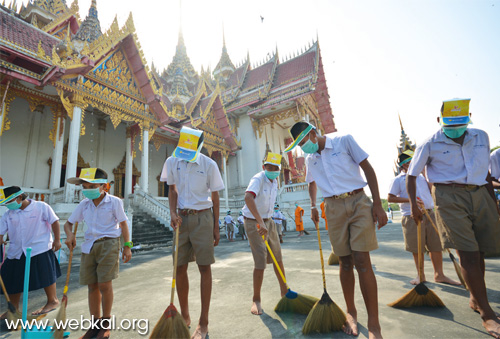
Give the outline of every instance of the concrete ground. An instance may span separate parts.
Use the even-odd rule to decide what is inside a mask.
[[[426,285],[443,300],[446,308],[426,308],[396,309],[386,306],[413,288],[408,282],[415,277],[416,272],[411,254],[404,251],[401,225],[395,221],[377,232],[380,248],[372,253],[372,261],[378,284],[380,321],[384,338],[489,338],[488,334],[482,329],[480,316],[468,308],[468,293],[465,288],[433,283],[432,278],[432,269],[428,256],[425,262],[427,278],[431,281]],[[209,329],[210,338],[302,338],[301,328],[307,316],[303,315],[276,314],[273,309],[279,299],[279,287],[271,266],[266,270],[262,292],[264,315],[256,316],[251,314],[253,261],[247,242],[239,240],[231,243],[224,238],[216,249],[216,263],[212,266],[213,287]],[[139,322],[140,329],[134,331],[116,330],[112,332],[112,338],[140,338],[146,327],[150,332],[169,303],[172,266],[171,249],[159,249],[154,251],[135,254],[130,264],[121,264],[120,276],[114,283],[115,298],[113,310],[117,325],[124,319],[147,319]],[[298,238],[295,231],[287,231],[282,249],[285,267],[290,287],[297,292],[320,297],[322,293],[322,281],[316,232],[310,229],[311,235]],[[87,288],[78,284],[79,261],[78,257],[72,268],[67,314],[68,318],[81,319],[82,315],[88,317]],[[500,258],[489,258],[486,263],[486,278],[489,299],[495,311],[500,312]],[[200,311],[199,288],[199,274],[195,265],[191,264],[189,270],[191,284],[190,305],[193,332]],[[342,309],[345,305],[338,276],[338,266],[327,266],[327,292]],[[359,338],[367,338],[367,316],[360,290],[356,283],[356,297],[360,333]],[[29,312],[45,305],[45,295],[42,290],[29,293]],[[445,273],[452,278],[457,279],[452,264],[446,254],[444,258]],[[329,257],[330,247],[326,230],[321,230],[325,260]],[[341,332],[307,336],[314,338],[350,338]],[[62,265],[63,276],[58,280],[58,295],[62,296],[67,264]],[[0,338],[20,338],[20,332],[1,333]],[[69,338],[78,338],[84,331],[73,331]],[[6,303],[2,298],[1,312],[6,311]],[[48,319],[56,318],[56,311],[49,314]],[[176,297],[175,306],[180,307]]]

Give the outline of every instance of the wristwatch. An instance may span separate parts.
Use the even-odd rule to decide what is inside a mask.
[[[123,246],[126,247],[132,248],[133,246],[133,242],[131,241],[127,241],[129,242],[125,242]]]

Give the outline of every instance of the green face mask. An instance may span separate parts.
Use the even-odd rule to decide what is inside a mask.
[[[279,176],[280,172],[281,171],[271,171],[265,170],[265,174],[268,179],[273,180],[277,178]]]
[[[319,147],[318,142],[314,143],[310,140],[308,140],[308,141],[304,143],[305,144],[301,146],[302,151],[307,154],[312,154],[318,151]]]
[[[99,188],[94,188],[90,189],[82,189],[82,192],[85,197],[91,200],[99,198],[101,194]]]
[[[14,201],[5,205],[9,210],[14,210],[19,209],[22,205],[22,203],[17,203],[17,202],[15,199]]]
[[[460,138],[465,132],[467,129],[467,125],[463,126],[443,126],[442,129],[444,134],[448,137],[452,139]]]

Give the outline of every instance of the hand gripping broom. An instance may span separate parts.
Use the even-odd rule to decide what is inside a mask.
[[[179,228],[177,227],[175,231],[175,241],[174,262],[170,304],[165,311],[155,326],[151,334],[150,339],[161,339],[165,338],[172,339],[190,339],[190,332],[184,320],[173,304],[175,291],[176,277],[178,254]]]
[[[302,329],[303,334],[309,334],[313,332],[326,333],[341,330],[346,321],[346,316],[344,313],[329,296],[326,289],[326,282],[323,255],[319,228],[317,223],[315,222],[317,232],[322,271],[323,285],[324,291],[321,299],[317,302],[315,304],[308,315]]]
[[[424,261],[422,247],[421,222],[417,220],[417,225],[418,261],[418,270],[420,283],[407,293],[399,299],[392,303],[388,304],[388,306],[399,308],[403,308],[423,306],[438,307],[444,307],[444,304],[438,296],[432,291],[427,288],[423,281],[423,267]]]
[[[60,325],[54,327],[54,339],[62,339],[64,336],[64,328],[62,328],[62,324],[66,323],[66,309],[68,300],[67,295],[71,269],[73,254],[73,248],[70,248],[70,252],[68,262],[67,274],[66,279],[65,286],[63,292],[63,296],[59,310],[55,320],[55,323]],[[78,222],[75,222],[74,227],[73,235],[76,237],[78,226]]]
[[[446,248],[446,249],[453,264],[457,275],[460,281],[465,288],[467,290],[469,289],[468,288],[464,278],[461,271],[461,267],[454,256],[448,248]],[[438,235],[439,237],[439,232],[434,222],[431,218],[426,209],[424,209],[424,213],[431,223],[434,229]]]
[[[275,312],[288,313],[308,314],[313,306],[318,300],[317,298],[311,296],[299,294],[291,290],[288,285],[285,277],[264,235],[262,237],[277,269],[280,275],[288,290],[288,292],[281,299],[278,303],[275,308]],[[261,228],[259,224],[257,224],[257,228]]]

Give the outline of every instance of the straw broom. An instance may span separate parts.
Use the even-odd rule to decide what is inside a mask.
[[[399,308],[403,308],[423,306],[438,307],[444,307],[444,304],[439,297],[424,284],[423,279],[423,267],[424,261],[422,247],[421,224],[418,220],[417,225],[418,259],[418,270],[420,283],[407,293],[399,299],[392,303],[388,304],[388,306]]]
[[[307,317],[302,329],[303,334],[309,334],[313,332],[322,333],[326,333],[341,330],[346,321],[346,316],[342,310],[335,304],[326,291],[326,282],[323,256],[320,233],[319,228],[317,223],[315,223],[317,231],[321,263],[323,283],[324,292],[321,298],[312,308]]]
[[[63,297],[61,301],[61,305],[59,309],[58,313],[55,319],[55,324],[62,324],[66,322],[66,309],[68,300],[67,295],[68,288],[70,276],[73,253],[73,248],[71,248],[69,256],[67,273],[65,285],[63,292]],[[54,335],[54,339],[62,339],[64,336],[64,329],[57,326],[53,327]],[[78,226],[78,222],[75,222],[74,227],[73,235],[76,237]]]
[[[332,251],[329,257],[328,261],[328,265],[339,265],[339,257]]]
[[[453,264],[457,275],[461,283],[467,291],[468,290],[469,290],[462,273],[460,264],[456,261],[456,259],[449,249],[447,247],[446,249]],[[430,221],[434,229],[439,236],[439,232],[434,222],[428,213],[424,208],[424,212],[426,216]]]
[[[286,279],[264,235],[262,237],[277,269],[280,275],[288,290],[288,292],[281,299],[275,307],[275,312],[288,313],[308,314],[313,306],[318,300],[317,298],[307,295],[299,294],[291,290],[287,283]],[[257,228],[261,228],[259,224],[257,224]]]
[[[178,250],[179,228],[176,228],[175,233],[175,241],[174,262],[172,283],[170,304],[162,315],[151,333],[150,339],[163,338],[173,339],[177,338],[182,339],[190,339],[190,332],[183,318],[182,318],[173,304],[175,291],[176,277],[178,254]]]

